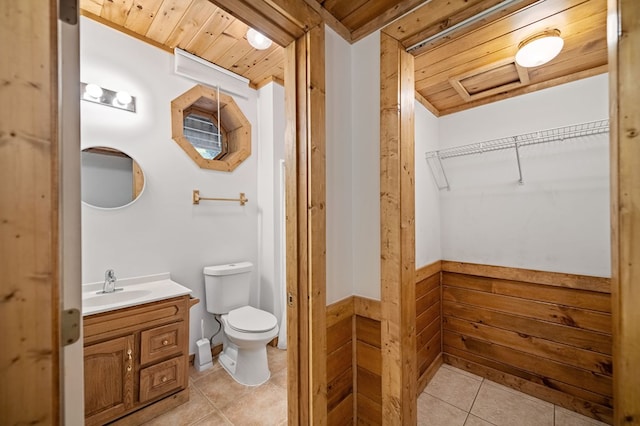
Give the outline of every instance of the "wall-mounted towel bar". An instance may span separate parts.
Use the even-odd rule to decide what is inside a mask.
[[[236,199],[228,198],[215,198],[201,197],[199,191],[200,190],[193,190],[193,195],[192,199],[194,204],[199,204],[201,200],[208,201],[224,201],[239,202],[241,206],[244,206],[249,200],[246,198],[245,193],[240,193],[240,197]]]
[[[439,189],[451,189],[445,171],[442,160],[450,158],[507,149],[514,149],[518,167],[520,184],[524,184],[520,155],[520,148],[538,144],[571,139],[609,132],[609,120],[599,120],[591,122],[568,126],[498,139],[435,151],[426,152],[426,159],[431,169]]]

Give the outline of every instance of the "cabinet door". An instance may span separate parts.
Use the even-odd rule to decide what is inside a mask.
[[[116,418],[133,406],[134,348],[134,336],[126,336],[84,347],[84,376],[85,398],[85,411],[86,425],[101,424]]]

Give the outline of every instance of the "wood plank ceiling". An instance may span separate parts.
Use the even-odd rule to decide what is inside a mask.
[[[297,0],[80,0],[81,14],[170,52],[178,47],[249,79],[253,87],[259,87],[271,81],[282,81],[284,77],[284,47],[322,20],[348,41],[352,43],[389,24],[383,31],[401,42],[415,57],[416,87],[418,99],[438,116],[597,74],[607,71],[606,18],[606,0]],[[532,35],[548,29],[559,29],[566,44],[559,56],[544,66],[525,69],[513,64],[519,42]],[[252,48],[246,40],[247,22],[276,42],[269,49],[262,51]],[[477,15],[488,10],[493,11],[477,20]]]
[[[464,1],[430,2],[385,28],[385,32],[401,41],[406,48],[416,47],[409,51],[415,55],[416,90],[425,105],[437,115],[443,115],[597,74],[607,71],[606,17],[607,11],[607,0],[516,0],[496,10],[492,15],[448,33],[441,32],[478,13],[502,2],[504,0],[468,0]],[[514,60],[520,42],[534,34],[553,29],[559,29],[565,44],[561,53],[549,63],[533,68],[521,68],[515,65]]]

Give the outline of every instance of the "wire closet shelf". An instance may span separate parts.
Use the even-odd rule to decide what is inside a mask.
[[[545,130],[509,137],[502,138],[434,151],[426,152],[426,158],[435,178],[439,189],[450,189],[442,161],[450,158],[508,149],[514,149],[518,166],[520,184],[524,183],[521,166],[519,149],[523,147],[596,135],[609,132],[609,119],[601,120]]]

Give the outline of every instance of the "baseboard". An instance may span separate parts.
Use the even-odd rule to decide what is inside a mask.
[[[418,378],[417,387],[417,395],[420,395],[424,390],[435,374],[443,363],[443,355],[441,352],[421,376]]]

